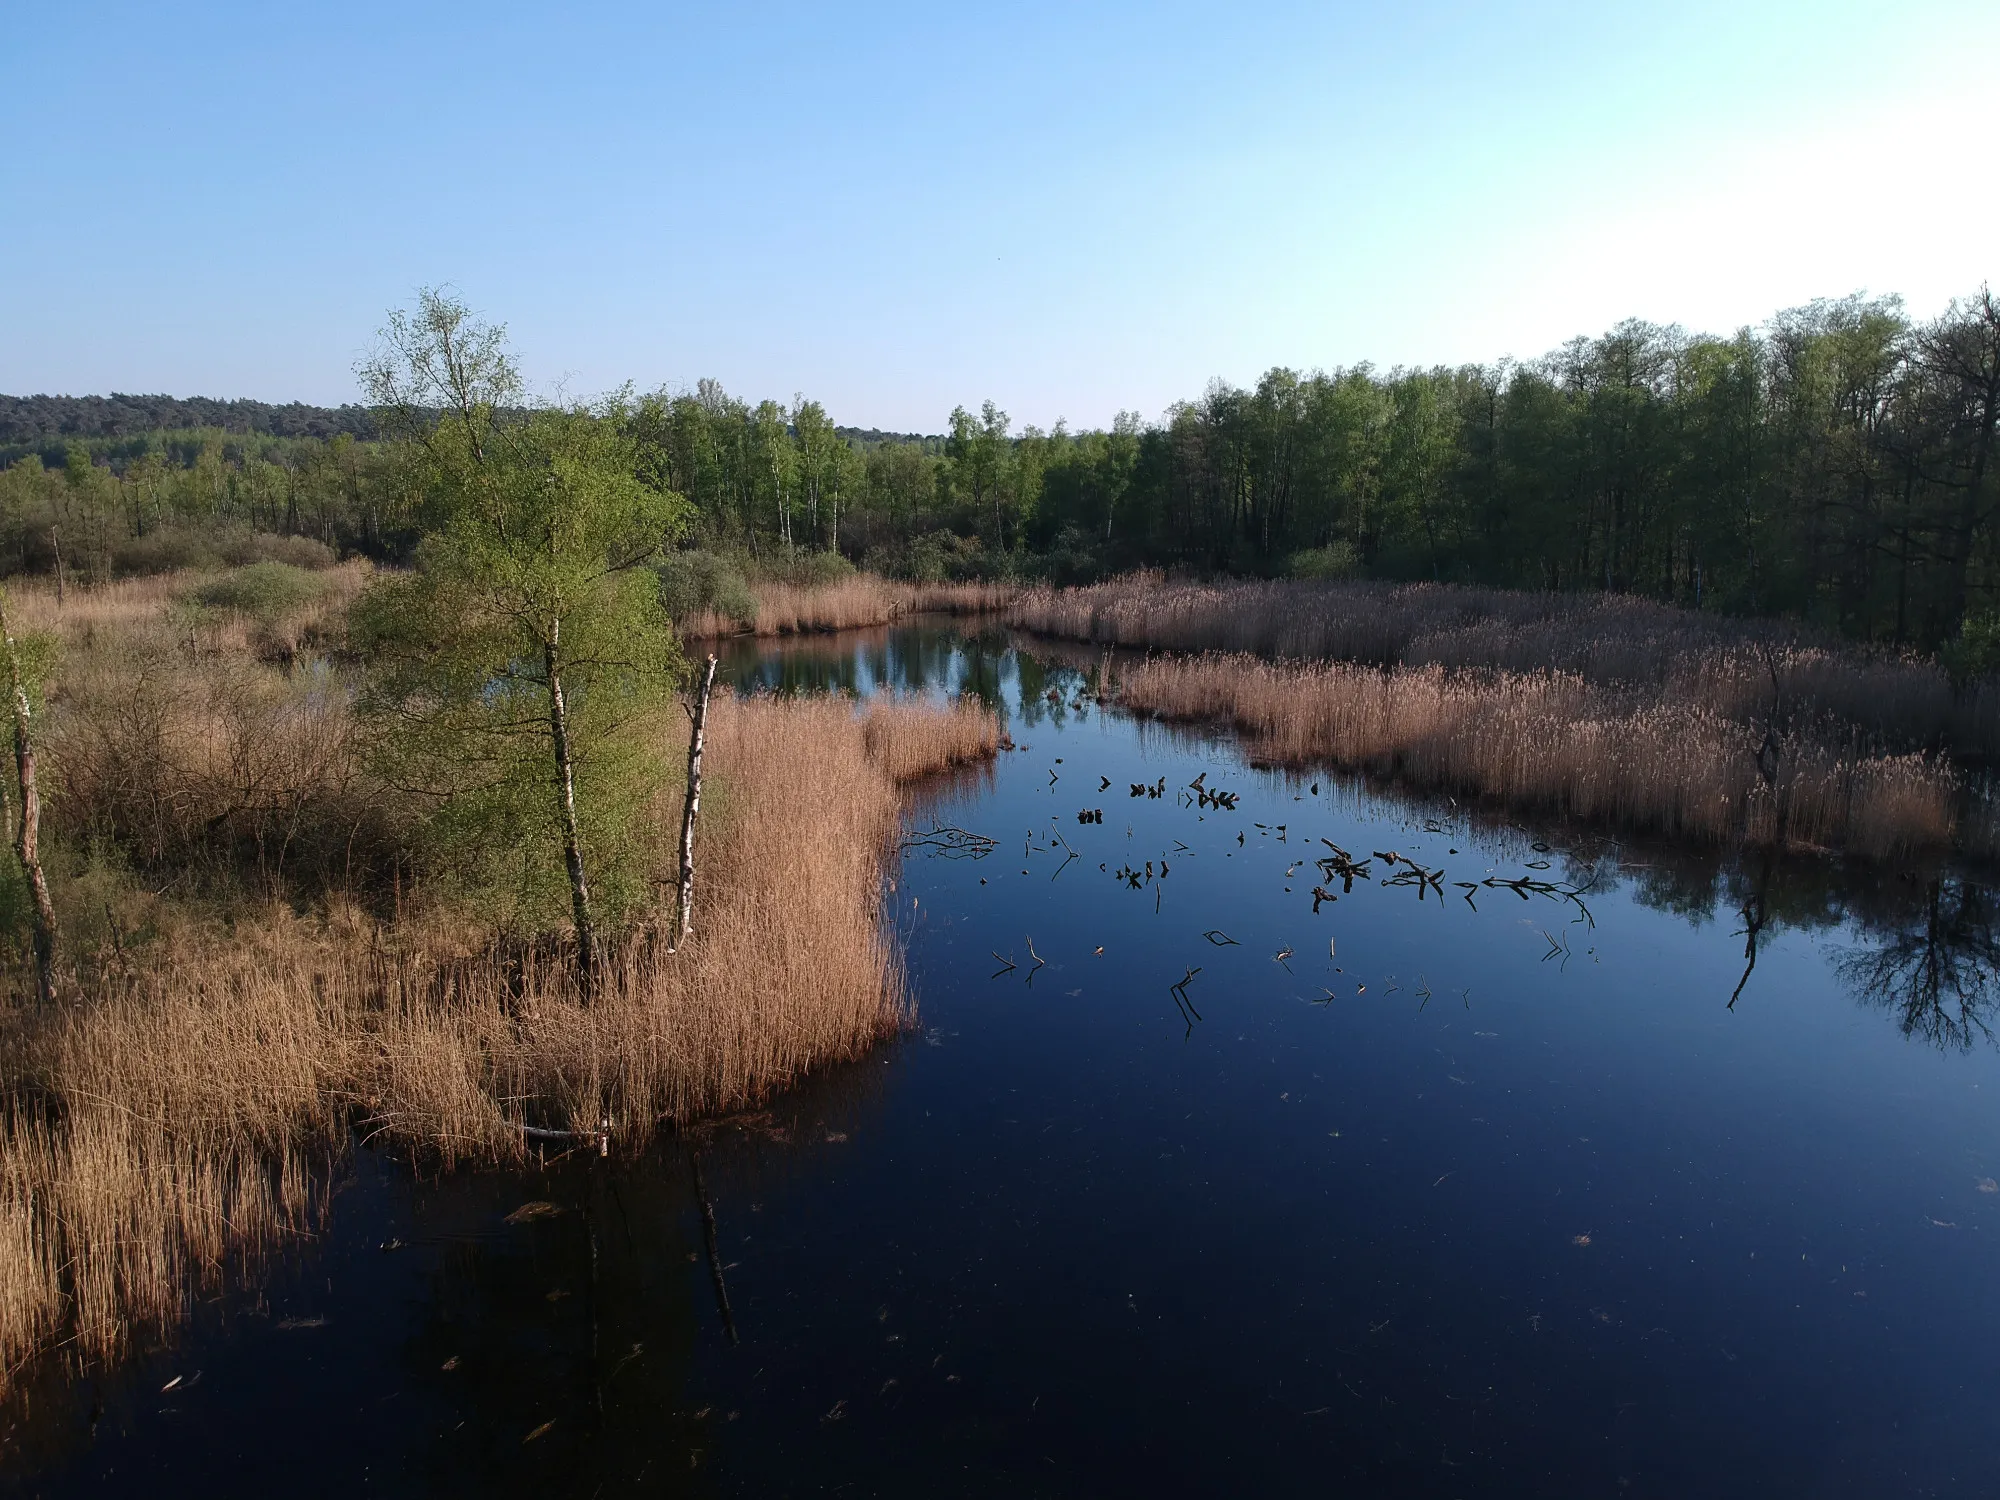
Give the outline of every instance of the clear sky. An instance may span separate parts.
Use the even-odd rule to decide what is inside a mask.
[[[1152,417],[1216,377],[1247,384],[1267,367],[1481,361],[1533,355],[1632,315],[1721,333],[1818,296],[1900,292],[1920,317],[2000,274],[2000,200],[1991,175],[2000,3],[1903,3],[1181,4],[684,6],[680,4],[162,3],[8,0],[0,14],[0,127],[7,145],[0,227],[0,391],[143,391],[334,402],[355,398],[353,366],[389,306],[439,282],[508,327],[531,383],[576,394],[719,378],[738,395],[818,396],[840,422],[935,432],[953,405],[993,397],[1020,422],[1102,425],[1121,407]]]

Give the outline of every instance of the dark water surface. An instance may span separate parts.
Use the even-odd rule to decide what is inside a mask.
[[[208,1305],[174,1348],[37,1404],[12,1480],[38,1494],[1358,1495],[2000,1495],[2000,1444],[1988,1424],[2000,1374],[2000,1069],[1987,1027],[1996,984],[1993,893],[1962,874],[1747,861],[1535,831],[1430,803],[1251,769],[1231,742],[1139,723],[1087,701],[1091,655],[918,627],[732,654],[738,683],[980,692],[1004,707],[1018,749],[919,806],[911,820],[991,838],[991,852],[946,833],[907,851],[892,896],[921,1010],[918,1031],[742,1120],[635,1160],[566,1160],[531,1174],[465,1173],[431,1182],[363,1151],[317,1239],[252,1288]],[[730,1313],[725,1322],[705,1243],[697,1160]],[[1195,780],[1236,797],[1234,809],[1197,804]],[[530,1199],[561,1211],[509,1224]],[[1367,873],[1344,882],[1332,845]]]

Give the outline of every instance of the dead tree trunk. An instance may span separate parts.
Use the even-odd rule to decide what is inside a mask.
[[[691,725],[680,854],[675,935],[668,951],[675,952],[690,932],[694,871],[694,836],[700,801],[701,767],[705,738],[705,723],[717,667],[717,657],[711,653],[707,658],[696,703],[690,712]]]
[[[732,1346],[740,1342],[726,1288],[723,1264],[720,1259],[717,1225],[711,1200],[706,1189],[697,1151],[691,1149],[690,1154],[695,1189],[703,1222],[704,1243],[713,1284],[725,1330]]]
[[[598,976],[597,945],[577,819],[572,752],[568,732],[567,708],[561,674],[559,623],[552,623],[544,640],[544,657],[549,697],[551,742],[555,764],[565,863],[571,888],[580,986],[586,999],[593,994]]]
[[[57,921],[38,850],[40,806],[35,757],[30,730],[30,708],[16,644],[5,616],[4,599],[0,597],[0,640],[4,640],[11,686],[16,766],[21,798],[21,814],[14,831],[16,852],[29,882],[33,906],[33,941],[38,997],[44,1005],[53,1003]]]

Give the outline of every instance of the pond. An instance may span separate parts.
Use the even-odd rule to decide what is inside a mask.
[[[1992,890],[1954,868],[1896,871],[1651,846],[1503,819],[1333,775],[1293,777],[1249,766],[1230,738],[1137,721],[1095,700],[1106,661],[1084,650],[922,625],[779,645],[732,643],[725,670],[741,686],[981,694],[1004,712],[1014,745],[992,767],[921,793],[886,903],[905,942],[918,1019],[908,1036],[746,1115],[630,1159],[564,1158],[535,1171],[423,1177],[362,1149],[315,1239],[204,1307],[173,1346],[69,1390],[37,1391],[8,1463],[22,1492],[893,1495],[1312,1494],[1926,1495],[2000,1493],[2000,1454],[1984,1429],[2000,1371],[2000,1080],[1991,1033],[2000,919]]]

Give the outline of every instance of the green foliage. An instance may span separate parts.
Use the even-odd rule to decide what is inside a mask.
[[[955,577],[955,566],[961,554],[957,538],[949,533],[929,532],[911,539],[898,565],[890,569],[914,582],[930,584],[941,583]]]
[[[2000,612],[1989,610],[1968,614],[1963,623],[1959,636],[1940,651],[1940,660],[1957,683],[1964,684],[2000,673]]]
[[[744,625],[754,624],[757,611],[756,598],[742,572],[728,559],[705,549],[669,552],[655,565],[661,605],[670,619],[679,623],[707,610]]]
[[[377,580],[355,607],[352,639],[372,664],[359,701],[377,767],[393,784],[424,796],[434,810],[429,832],[441,872],[497,922],[530,932],[559,925],[566,902],[564,770],[573,771],[578,841],[598,911],[613,922],[643,900],[648,803],[666,775],[662,715],[683,666],[653,566],[686,523],[683,501],[640,478],[640,454],[623,405],[506,411],[519,388],[498,329],[480,325],[459,305],[427,292],[415,314],[392,321],[382,354],[365,369],[384,427],[398,435],[397,470],[426,531],[410,574]]]
[[[27,875],[18,858],[10,851],[0,853],[0,954],[13,962],[29,956],[34,906]]]
[[[1297,556],[1345,547],[1357,575],[1636,593],[1705,609],[1801,618],[1893,644],[1937,646],[1954,639],[1967,613],[2000,607],[2000,304],[1984,289],[1927,322],[1911,321],[1895,298],[1819,301],[1722,338],[1632,320],[1523,363],[1417,369],[1268,370],[1249,390],[1218,382],[1150,423],[1122,412],[1107,431],[1017,429],[992,401],[956,408],[944,433],[923,437],[839,428],[816,400],[746,402],[707,379],[685,394],[660,393],[606,416],[632,444],[632,472],[651,490],[686,495],[699,539],[758,578],[788,578],[797,558],[842,555],[910,577],[1086,576],[1140,566],[1278,574]],[[467,417],[438,365],[397,401],[367,414],[215,411],[234,426],[132,434],[99,423],[0,454],[0,568],[50,571],[58,544],[72,577],[258,560],[231,552],[226,536],[275,533],[402,563],[432,520],[401,446],[419,426],[444,438]],[[492,329],[458,353],[491,380],[476,397],[503,427],[528,420],[517,379]]]
[[[63,662],[63,641],[58,633],[36,630],[16,632],[14,642],[15,658],[20,667],[23,685],[29,697],[32,717],[39,718],[45,710],[45,698],[48,685],[58,678]],[[10,706],[0,715],[0,752],[1,774],[13,775],[12,757],[14,741]],[[0,656],[0,694],[11,694],[11,687],[4,658]]]
[[[195,592],[196,600],[205,606],[242,613],[268,626],[316,601],[323,592],[322,580],[302,568],[278,561],[253,562],[199,587]]]
[[[1041,577],[1058,586],[1080,585],[1096,581],[1103,573],[1100,550],[1092,538],[1077,526],[1064,526],[1055,536],[1041,556],[1025,566],[1034,567]]]
[[[856,567],[839,553],[832,551],[801,551],[788,556],[781,555],[764,562],[755,568],[755,577],[763,581],[783,582],[801,587],[821,587],[855,575]]]
[[[1293,553],[1287,558],[1284,573],[1288,578],[1308,580],[1335,580],[1354,576],[1359,566],[1352,544],[1343,540],[1322,547],[1301,550]]]
[[[982,576],[983,552],[976,537],[963,537],[951,531],[941,529],[922,533],[901,544],[893,543],[872,549],[863,557],[867,570],[886,576],[924,584],[971,580]]]

